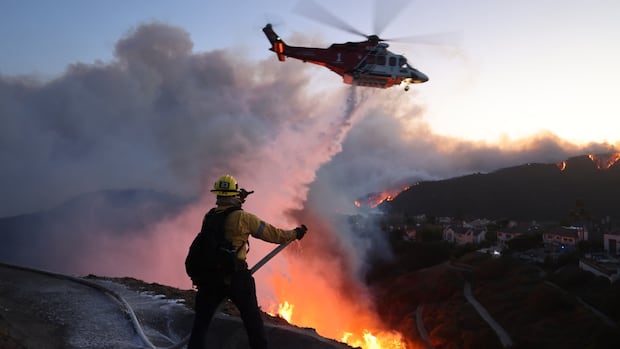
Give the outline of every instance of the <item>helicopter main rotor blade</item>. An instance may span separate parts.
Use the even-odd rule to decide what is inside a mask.
[[[374,5],[374,25],[373,23],[374,34],[380,36],[387,26],[389,24],[404,11],[405,8],[411,4],[412,0],[392,0],[388,1],[384,0],[375,0]]]
[[[364,37],[368,36],[334,15],[312,0],[304,0],[298,2],[294,9],[294,11],[301,15],[313,20],[350,33]]]
[[[385,41],[429,45],[440,46],[461,46],[463,41],[463,32],[440,32],[438,33],[434,33],[401,37],[386,39]]]

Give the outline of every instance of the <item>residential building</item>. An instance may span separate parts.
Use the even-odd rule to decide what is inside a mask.
[[[475,244],[479,244],[486,239],[486,229],[466,227],[460,226],[452,227],[454,226],[449,226],[444,229],[443,234],[443,240],[455,243],[459,245],[463,245],[469,243]]]
[[[534,222],[530,223],[524,222],[519,223],[511,222],[507,227],[499,229],[496,231],[498,245],[505,247],[507,246],[507,242],[519,236],[527,234],[540,232],[540,227]]]
[[[554,247],[571,249],[575,248],[579,241],[588,241],[588,230],[583,226],[562,226],[549,229],[549,231],[543,234],[543,243],[546,245],[550,245]]]
[[[603,235],[604,245],[604,250],[607,254],[612,255],[620,255],[620,230],[617,229],[608,233]]]

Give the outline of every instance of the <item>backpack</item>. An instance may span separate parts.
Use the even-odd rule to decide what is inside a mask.
[[[189,249],[185,262],[186,273],[192,280],[195,286],[216,274],[223,275],[229,274],[233,272],[238,264],[236,255],[242,246],[238,249],[234,249],[231,242],[225,239],[224,223],[227,217],[231,212],[241,209],[238,207],[231,207],[220,213],[216,213],[215,209],[211,209],[204,217],[201,230],[194,239]]]

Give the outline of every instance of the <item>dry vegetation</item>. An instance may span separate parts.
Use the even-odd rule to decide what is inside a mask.
[[[421,343],[411,319],[419,303],[424,305],[423,321],[432,343],[437,349],[460,348],[501,348],[501,344],[494,333],[466,300],[463,294],[463,285],[466,280],[471,282],[474,296],[505,329],[511,336],[515,344],[513,348],[577,348],[615,349],[620,338],[620,328],[609,326],[577,300],[575,295],[552,286],[548,281],[544,271],[536,266],[509,258],[494,258],[480,253],[471,253],[447,263],[401,275],[390,280],[382,280],[381,284],[375,285],[376,295],[386,321],[397,327],[407,324],[408,328],[400,328],[401,332],[409,334],[412,341]],[[456,270],[453,266],[471,265],[471,271]]]

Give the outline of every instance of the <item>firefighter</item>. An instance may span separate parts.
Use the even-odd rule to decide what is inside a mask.
[[[264,326],[257,300],[255,282],[246,262],[248,240],[250,236],[272,243],[281,244],[297,239],[302,239],[306,233],[307,229],[304,224],[290,230],[279,229],[248,212],[242,210],[241,207],[247,196],[252,193],[239,188],[236,179],[230,175],[224,175],[216,181],[211,192],[217,195],[215,214],[223,214],[226,210],[227,214],[223,219],[224,238],[232,245],[236,257],[234,271],[225,273],[214,272],[202,281],[197,282],[197,290],[195,302],[195,318],[187,349],[199,349],[206,348],[206,335],[213,316],[222,301],[229,298],[239,310],[248,336],[250,347],[254,349],[264,349],[268,347]],[[229,210],[234,207],[238,210]],[[203,222],[203,231],[205,222],[206,218]]]

